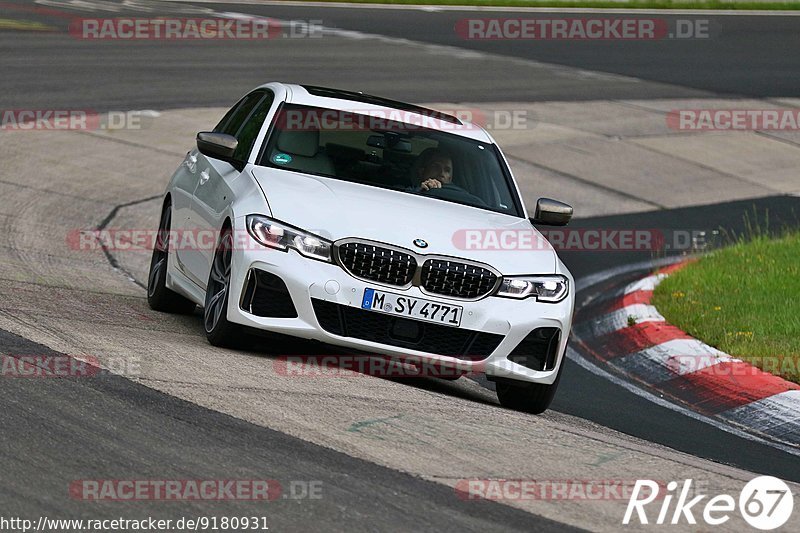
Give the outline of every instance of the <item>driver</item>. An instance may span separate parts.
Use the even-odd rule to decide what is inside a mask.
[[[428,148],[421,153],[419,157],[418,176],[420,190],[425,191],[436,188],[441,188],[443,184],[448,184],[452,182],[453,176],[453,159],[449,152],[438,148]]]

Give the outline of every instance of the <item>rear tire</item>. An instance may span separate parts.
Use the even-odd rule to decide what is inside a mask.
[[[497,380],[496,385],[496,391],[500,404],[507,408],[534,414],[541,414],[548,409],[556,393],[566,361],[566,356],[563,356],[556,378],[552,385],[532,383],[515,380]]]
[[[163,210],[153,251],[148,278],[147,297],[149,306],[154,310],[168,313],[189,314],[194,311],[196,304],[166,287],[166,280],[169,257],[169,235],[171,224],[171,204],[166,204]]]
[[[215,252],[208,281],[205,301],[203,323],[207,338],[210,344],[220,347],[232,347],[239,338],[245,329],[227,320],[227,310],[229,300],[233,242],[231,230],[227,228],[221,233],[219,243]]]

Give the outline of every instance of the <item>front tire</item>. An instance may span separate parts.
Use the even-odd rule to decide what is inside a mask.
[[[533,414],[541,414],[548,409],[556,393],[566,362],[566,354],[562,359],[555,381],[551,385],[523,382],[516,380],[497,380],[496,385],[496,390],[499,402],[503,407]]]
[[[230,228],[223,230],[213,260],[208,282],[205,301],[203,322],[207,338],[210,344],[221,347],[230,347],[241,332],[241,327],[228,321],[227,316],[230,288],[233,242]]]
[[[148,278],[147,295],[148,304],[153,310],[170,313],[189,314],[193,312],[196,307],[195,303],[178,294],[166,287],[166,280],[169,257],[169,236],[171,225],[171,204],[166,204],[163,210],[156,239],[153,250]]]

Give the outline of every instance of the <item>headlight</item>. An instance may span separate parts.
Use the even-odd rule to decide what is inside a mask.
[[[261,215],[247,215],[247,228],[250,235],[257,241],[265,246],[285,251],[291,248],[296,249],[303,256],[331,263],[331,242],[325,239]]]
[[[543,275],[541,276],[530,276],[504,277],[496,293],[497,296],[508,297],[518,299],[522,299],[535,296],[537,301],[551,303],[559,302],[567,296],[568,292],[568,280],[565,276],[557,275]]]

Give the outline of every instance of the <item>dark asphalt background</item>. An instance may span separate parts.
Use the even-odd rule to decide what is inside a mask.
[[[413,65],[396,65],[390,56],[356,71],[343,69],[301,39],[277,56],[267,42],[192,43],[93,43],[76,40],[62,32],[44,33],[0,31],[0,108],[54,108],[129,109],[227,105],[253,86],[274,79],[370,91],[410,101],[516,101],[723,96],[788,97],[798,96],[800,17],[711,16],[712,40],[641,42],[500,42],[460,40],[451,30],[458,19],[475,15],[466,13],[201,4],[205,7],[281,18],[320,19],[326,25],[637,77],[642,83],[540,77],[524,69],[509,72],[508,80],[486,79],[472,72],[472,83],[447,83],[451,73],[425,80],[414,80]],[[43,508],[74,513],[82,507],[61,507],[68,480],[124,470],[128,477],[179,477],[183,473],[205,472],[209,478],[227,477],[233,470],[242,476],[324,480],[327,492],[324,500],[307,502],[277,501],[264,509],[277,528],[303,530],[326,523],[333,529],[385,530],[391,523],[404,530],[552,529],[554,524],[505,506],[456,500],[451,490],[177,400],[113,375],[90,380],[5,380],[0,387],[0,459],[0,495],[5,513],[38,515]],[[698,456],[800,482],[800,463],[795,456],[737,437],[657,406],[572,364],[565,373],[553,408]],[[629,227],[695,229],[743,229],[745,215],[769,219],[773,229],[799,226],[800,198],[778,197],[720,205],[575,221],[574,227]],[[612,253],[565,253],[563,258],[577,278],[609,268],[650,258],[652,254]],[[41,21],[64,29],[69,20],[61,11],[42,11],[29,2],[2,2],[2,18]],[[231,502],[216,509],[169,505],[157,510],[159,516],[255,513],[252,505]],[[47,349],[0,331],[0,344],[5,352],[47,354]],[[121,507],[100,505],[86,510],[91,516],[120,514]],[[121,16],[130,12],[94,14],[71,11],[84,16]],[[482,12],[481,17],[514,15]],[[432,59],[420,53],[420,65]],[[127,517],[142,511],[132,507]]]
[[[266,517],[266,524],[273,530],[306,532],[323,528],[334,531],[530,531],[570,531],[568,527],[492,501],[458,499],[453,489],[359,459],[174,398],[115,375],[103,372],[91,378],[25,379],[3,379],[0,383],[0,499],[3,518],[16,516],[35,520],[40,516],[81,519],[145,518],[172,519],[206,517]],[[68,488],[74,480],[119,479],[231,479],[246,480],[275,479],[282,488],[282,497],[270,502],[227,501],[221,502],[88,502],[69,498]],[[1,352],[41,357],[64,355],[0,329]],[[302,498],[303,488],[292,490],[293,482],[321,483],[321,499]]]
[[[197,8],[239,12],[282,19],[319,21],[328,26],[586,69],[641,78],[639,84],[603,79],[577,79],[531,69],[514,69],[501,79],[445,69],[431,72],[422,68],[437,58],[421,52],[415,62],[397,62],[391,51],[379,58],[369,57],[370,41],[362,41],[347,52],[349,60],[337,55],[336,48],[320,48],[318,39],[282,39],[262,41],[165,42],[157,41],[89,41],[73,38],[66,32],[73,17],[168,16],[192,17],[192,5],[162,3],[148,11],[85,11],[42,6],[18,0],[0,2],[3,19],[43,22],[59,30],[51,33],[0,31],[0,103],[5,107],[68,107],[104,110],[228,105],[251,88],[269,80],[318,84],[367,91],[408,101],[510,101],[675,98],[723,96],[762,97],[796,96],[800,73],[800,16],[632,15],[626,17],[663,18],[673,28],[678,20],[708,19],[709,39],[622,41],[548,41],[464,40],[455,33],[455,24],[463,18],[553,17],[574,15],[444,11],[434,13],[412,10],[212,4],[197,4]],[[605,19],[623,15],[599,15]]]
[[[361,9],[338,9],[309,7],[237,6],[228,10],[287,19],[322,19],[327,26],[459,47],[521,58],[630,76],[678,86],[668,90],[649,87],[637,93],[637,98],[680,97],[688,94],[687,87],[726,96],[770,97],[796,95],[800,73],[800,17],[786,16],[666,15],[596,15],[601,18],[634,18],[665,19],[669,28],[675,28],[675,20],[708,20],[709,39],[669,39],[634,41],[560,41],[466,40],[453,30],[459,20],[475,18],[578,18],[580,14],[545,14],[525,12],[459,11],[428,12],[416,11],[372,10],[367,17]],[[559,100],[578,100],[628,97],[588,80],[578,91],[570,85]],[[498,83],[493,94],[486,94],[486,100],[503,100],[503,83]],[[535,80],[531,80],[531,96],[535,96]]]

